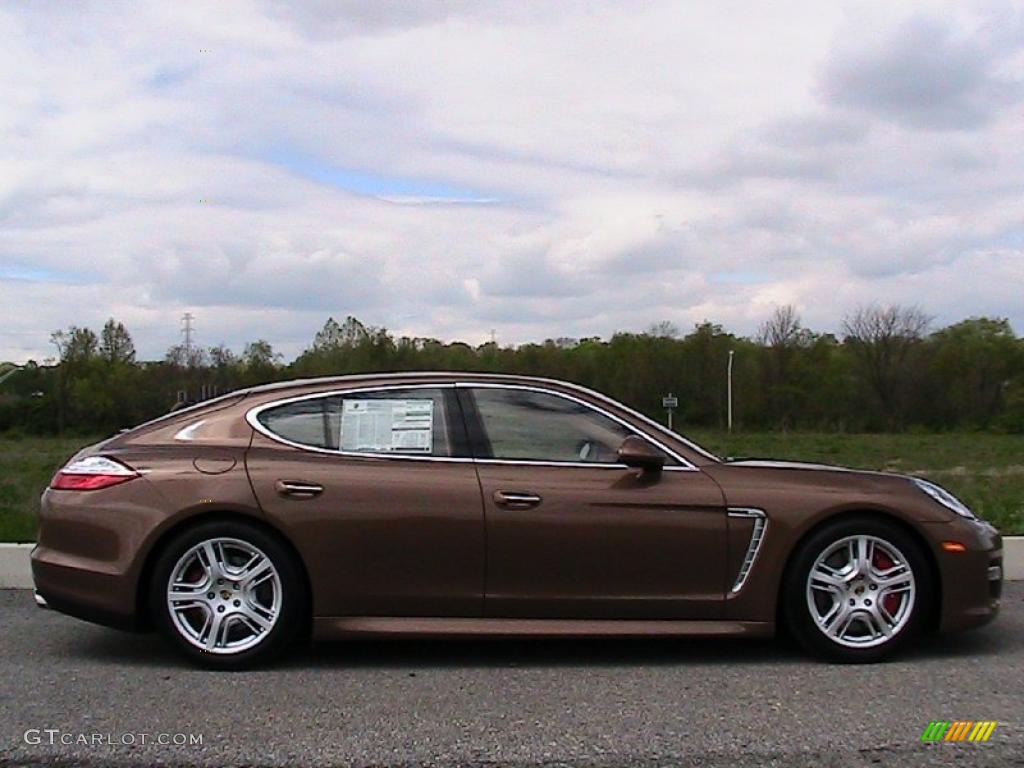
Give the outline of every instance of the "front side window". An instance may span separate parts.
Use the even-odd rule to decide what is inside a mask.
[[[463,455],[451,433],[453,398],[449,391],[429,388],[410,388],[336,394],[296,401],[265,409],[256,417],[265,429],[287,441],[305,446],[350,453],[446,457]],[[455,422],[461,430],[461,416]]]
[[[618,450],[625,438],[638,433],[579,402],[552,394],[516,388],[474,388],[472,392],[489,447],[490,456],[483,457],[497,459],[606,464],[616,463]],[[666,464],[678,464],[672,458],[666,456]]]

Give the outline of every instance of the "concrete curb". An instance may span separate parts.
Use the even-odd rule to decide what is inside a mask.
[[[33,587],[29,557],[33,544],[22,544],[0,543],[0,589],[29,589]],[[1004,550],[1004,579],[1009,580],[1024,580],[1024,536],[1013,536],[1003,538]]]
[[[33,544],[0,543],[0,589],[21,589],[33,587],[30,565],[30,554]]]

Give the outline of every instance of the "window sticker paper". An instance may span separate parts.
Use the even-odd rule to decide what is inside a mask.
[[[346,451],[384,453],[419,453],[428,454],[432,452],[433,412],[434,403],[432,399],[344,399],[343,404],[339,445]]]

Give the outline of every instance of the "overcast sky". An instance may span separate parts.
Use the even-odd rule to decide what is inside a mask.
[[[1021,3],[772,2],[460,2],[456,0],[312,2],[286,12],[277,3],[208,1],[197,3],[10,3],[0,13],[0,360],[52,357],[49,332],[72,323],[98,329],[109,315],[127,323],[143,358],[157,358],[180,338],[180,315],[191,310],[203,346],[265,338],[289,358],[302,351],[328,316],[355,316],[402,334],[483,342],[494,328],[500,344],[639,329],[666,319],[686,330],[705,317],[750,334],[777,304],[794,303],[810,328],[837,331],[844,311],[867,302],[918,304],[942,325],[972,315],[1006,316],[1024,334],[1024,13]]]

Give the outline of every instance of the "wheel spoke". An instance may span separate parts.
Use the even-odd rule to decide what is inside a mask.
[[[223,614],[211,613],[210,618],[204,625],[205,635],[204,640],[204,644],[208,651],[216,648],[220,640],[221,631],[224,624]]]
[[[872,541],[864,536],[860,536],[853,540],[853,556],[852,560],[856,571],[862,574],[870,573],[874,546]]]
[[[885,591],[903,591],[909,588],[913,585],[913,575],[909,568],[903,565],[899,565],[887,570],[884,575],[875,578],[875,582],[879,588]]]
[[[222,577],[225,572],[225,562],[223,549],[220,543],[216,541],[206,541],[199,551],[201,553],[200,557],[209,579],[213,580]]]
[[[169,598],[184,598],[202,596],[207,590],[207,584],[205,578],[203,582],[193,583],[177,581],[172,584],[169,589]]]
[[[873,635],[877,637],[881,635],[887,638],[891,636],[892,632],[892,625],[875,606],[874,609],[864,613],[865,622],[871,630]]]
[[[172,604],[172,608],[176,614],[181,614],[190,612],[199,609],[203,611],[205,616],[210,614],[210,609],[205,600],[195,598],[189,599],[182,598]]]
[[[239,576],[243,590],[250,591],[268,579],[275,575],[272,565],[269,560],[261,555],[259,555],[251,560],[245,567]]]
[[[826,633],[834,637],[839,638],[844,637],[855,617],[853,613],[848,610],[843,606],[832,621],[826,628]]]
[[[821,562],[811,573],[811,588],[832,592],[841,591],[846,583],[846,578],[830,567]]]
[[[272,626],[272,616],[268,617],[261,613],[256,607],[243,604],[243,606],[239,615],[256,626],[258,631],[268,631]]]

